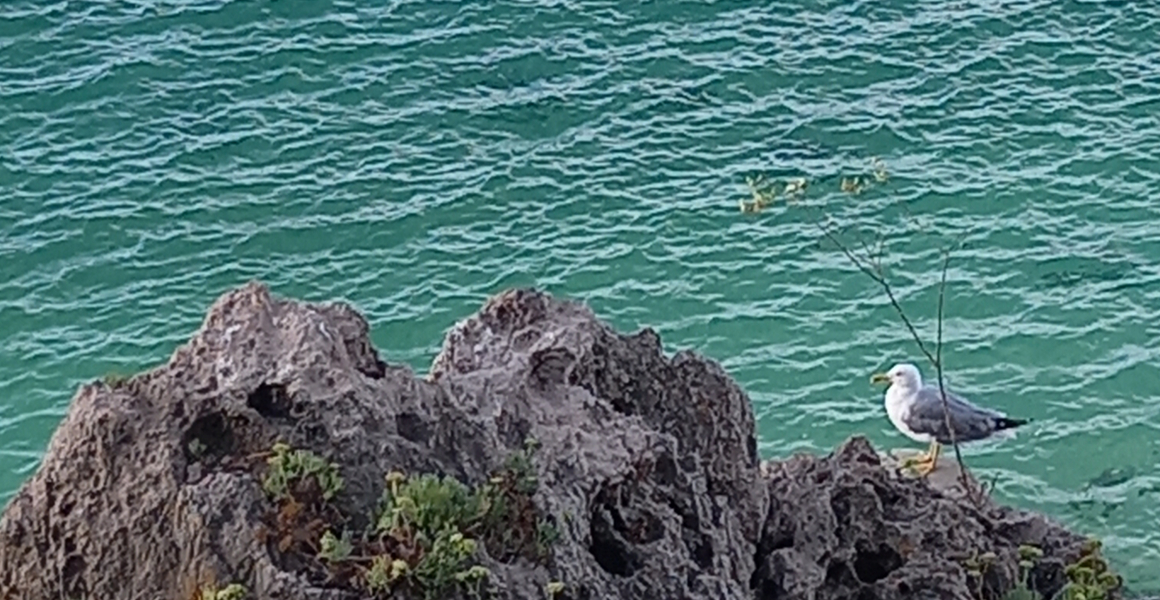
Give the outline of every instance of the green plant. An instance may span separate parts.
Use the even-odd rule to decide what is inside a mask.
[[[396,559],[391,562],[391,567],[389,577],[389,581],[394,582],[409,574],[410,568],[406,561],[400,559]]]
[[[384,556],[376,556],[372,558],[372,567],[367,571],[366,578],[366,586],[369,591],[373,593],[384,592],[389,590],[392,582],[391,576],[390,560]]]
[[[1044,553],[1036,546],[1024,544],[1019,547],[1019,556],[1020,576],[1014,587],[1002,596],[1002,600],[1041,600],[1042,596],[1039,592],[1033,590],[1029,587],[1028,579],[1038,560]]]
[[[525,440],[523,449],[515,452],[505,460],[505,469],[514,479],[516,491],[530,495],[534,493],[538,487],[538,481],[532,460],[535,453],[539,446],[539,442],[532,437]]]
[[[553,525],[545,521],[538,521],[536,528],[536,549],[539,554],[546,554],[559,538],[560,536],[559,530]]]
[[[1015,587],[1002,596],[1002,600],[1041,600],[1042,596],[1039,592],[1032,590],[1023,584],[1017,584]]]
[[[198,600],[243,600],[247,593],[247,589],[240,584],[232,583],[219,590],[213,585],[209,585],[203,586],[199,591]]]
[[[207,447],[197,438],[192,438],[188,444],[188,448],[190,455],[197,459],[201,458]]]
[[[270,468],[263,482],[263,487],[267,493],[277,499],[284,499],[290,496],[291,487],[294,482],[312,476],[316,479],[324,499],[330,500],[343,488],[343,479],[339,473],[337,464],[329,463],[308,450],[292,450],[288,444],[277,443],[272,447],[273,454],[267,461]]]
[[[131,376],[125,375],[115,371],[110,371],[103,376],[102,380],[108,387],[116,389],[128,382]]]
[[[320,540],[319,558],[332,562],[338,562],[349,558],[352,552],[353,547],[349,531],[344,531],[341,538],[335,536],[332,531],[327,530]]]
[[[1102,544],[1099,540],[1089,539],[1084,545],[1076,562],[1064,568],[1068,582],[1055,598],[1059,600],[1107,600],[1113,591],[1118,590],[1122,585],[1122,579],[1115,573],[1110,570],[1109,566],[1101,555]]]
[[[467,487],[454,478],[447,476],[441,477],[431,474],[424,474],[412,479],[393,477],[388,485],[382,504],[382,511],[377,527],[379,532],[386,532],[403,527],[410,527],[430,535],[448,528],[456,529],[476,516],[480,510],[480,498]]]
[[[486,578],[489,574],[486,569],[469,567],[465,564],[476,552],[476,542],[457,531],[446,529],[437,533],[428,551],[411,572],[416,581],[425,593],[425,598],[432,599],[442,597],[445,590],[459,583]]]
[[[968,575],[975,577],[977,581],[976,596],[983,599],[983,588],[986,574],[991,565],[997,560],[997,556],[992,552],[979,553],[976,549],[970,557],[966,558],[964,562]]]
[[[490,572],[484,567],[479,565],[475,565],[464,571],[457,572],[454,576],[459,584],[466,588],[471,596],[478,598],[481,594],[483,582],[490,577]]]
[[[538,486],[533,457],[539,443],[528,439],[522,449],[509,456],[502,467],[481,485],[469,486],[450,476],[427,473],[411,476],[395,470],[389,473],[372,529],[366,538],[352,541],[346,532],[341,539],[329,530],[321,534],[319,557],[334,568],[334,572],[362,573],[355,581],[372,594],[385,595],[403,587],[426,598],[446,597],[454,588],[478,595],[491,573],[475,559],[479,548],[485,546],[490,557],[501,561],[518,554],[534,559],[547,556],[560,534],[551,523],[540,519],[531,498]]]
[[[395,583],[409,574],[410,568],[406,561],[399,559],[391,560],[388,556],[379,555],[371,559],[372,566],[365,575],[367,590],[373,593],[387,593]]]
[[[469,588],[487,577],[487,570],[474,569],[469,563],[477,548],[477,542],[466,533],[475,530],[488,509],[487,499],[452,477],[425,474],[410,479],[398,472],[392,472],[387,478],[388,486],[384,493],[381,513],[376,525],[376,533],[390,540],[397,546],[414,546],[419,557],[413,565],[400,560],[389,573],[375,574],[375,582],[387,587],[404,578],[408,578],[429,598],[438,597],[459,583]]]

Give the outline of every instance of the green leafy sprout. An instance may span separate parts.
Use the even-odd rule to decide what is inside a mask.
[[[243,600],[246,596],[247,592],[247,588],[240,584],[236,583],[232,583],[219,590],[213,585],[203,586],[199,591],[198,600]]]
[[[270,468],[263,482],[263,489],[277,500],[289,497],[292,484],[297,480],[312,476],[316,479],[324,499],[330,500],[343,489],[344,482],[338,471],[338,465],[326,461],[308,450],[294,450],[284,443],[276,443],[273,447],[273,454],[267,461]]]

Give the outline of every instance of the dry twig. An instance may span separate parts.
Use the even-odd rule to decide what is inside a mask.
[[[937,338],[934,353],[929,349],[900,304],[887,278],[882,262],[885,243],[884,234],[880,233],[873,252],[861,237],[858,241],[866,257],[861,258],[831,230],[829,223],[834,220],[827,215],[825,219],[819,218],[813,222],[826,238],[834,244],[846,257],[855,266],[883,289],[891,305],[917,345],[936,371],[946,427],[949,433],[956,460],[960,466],[960,481],[964,494],[977,505],[981,504],[985,491],[976,492],[977,486],[971,486],[967,467],[963,461],[959,443],[955,438],[946,394],[942,355],[942,340],[947,277],[952,249],[961,243],[962,237],[949,247],[942,248],[943,259],[938,298],[937,325]],[[914,222],[916,217],[904,206],[908,219]]]

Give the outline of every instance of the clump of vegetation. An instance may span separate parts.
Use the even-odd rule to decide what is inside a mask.
[[[263,489],[274,502],[277,509],[261,534],[266,542],[273,535],[276,548],[283,554],[313,556],[319,552],[318,542],[330,523],[343,521],[342,514],[330,503],[345,485],[336,465],[307,450],[296,450],[284,443],[275,443],[271,456],[267,460],[268,469],[263,479]],[[304,568],[301,560],[290,568]]]
[[[742,213],[759,213],[773,204],[779,195],[785,199],[787,204],[801,199],[810,182],[804,178],[796,178],[783,182],[769,181],[762,173],[755,177],[747,177],[746,182],[751,194],[751,198],[739,200],[739,207]],[[885,183],[889,178],[884,161],[878,157],[871,157],[872,173],[854,175],[850,177],[841,176],[839,188],[842,192],[857,195],[877,184]]]
[[[330,562],[339,562],[345,560],[350,557],[353,551],[353,545],[349,531],[344,531],[341,538],[335,536],[333,532],[328,529],[322,536],[320,540],[320,549],[318,554],[319,558],[323,559]]]
[[[304,450],[292,450],[287,444],[278,443],[273,446],[273,454],[267,461],[270,468],[263,482],[264,490],[276,499],[286,499],[290,494],[292,485],[299,483],[309,484],[308,478],[312,477],[325,500],[331,500],[342,489],[343,483],[336,464],[328,462],[311,452]]]
[[[558,535],[554,526],[539,515],[531,498],[538,486],[532,459],[538,444],[531,439],[485,482],[473,487],[450,476],[426,473],[409,476],[396,470],[387,475],[383,494],[367,532],[353,533],[341,525],[345,521],[329,502],[343,485],[336,467],[309,453],[276,446],[263,486],[279,505],[274,526],[280,552],[298,555],[299,569],[323,569],[328,580],[381,599],[401,590],[430,599],[446,597],[456,590],[479,596],[491,573],[477,559],[482,546],[493,560],[510,561],[519,555],[532,560],[546,560]],[[303,486],[301,481],[313,481],[313,485]]]
[[[1083,548],[1077,562],[1066,567],[1065,572],[1068,583],[1053,596],[1050,600],[1106,600],[1111,597],[1111,593],[1121,587],[1122,581],[1119,576],[1111,572],[1107,564],[1100,555],[1100,541],[1092,539]],[[1020,545],[1019,550],[1019,578],[1014,587],[1001,596],[1001,600],[1043,600],[1043,595],[1031,588],[1029,581],[1030,574],[1044,553],[1041,549],[1032,545]],[[968,573],[980,579],[977,597],[984,598],[981,579],[989,565],[994,563],[995,556],[992,552],[967,558]]]
[[[200,459],[204,454],[206,450],[205,444],[199,439],[195,437],[189,441],[187,447],[191,456],[195,459]]]
[[[247,590],[242,584],[232,583],[221,589],[217,589],[215,585],[205,585],[199,589],[196,596],[196,600],[243,600],[246,596]]]
[[[531,498],[538,486],[532,459],[538,443],[530,439],[522,449],[511,456],[502,468],[481,485],[470,487],[452,477],[428,473],[411,476],[395,471],[387,475],[385,488],[373,529],[358,545],[357,551],[348,551],[334,534],[324,535],[323,546],[330,549],[325,558],[331,565],[340,567],[345,562],[369,562],[356,579],[368,593],[385,594],[399,588],[407,588],[428,598],[443,597],[455,588],[479,594],[490,573],[474,559],[481,543],[495,560],[505,561],[521,555],[534,560],[546,558],[557,535],[552,525],[540,519]]]
[[[796,178],[780,184],[766,179],[764,175],[759,175],[755,178],[747,177],[746,182],[751,192],[751,200],[739,200],[740,210],[745,213],[755,213],[763,210],[774,203],[779,193],[786,198],[787,202],[799,199],[809,184],[805,178]]]
[[[1038,560],[1043,554],[1042,550],[1032,545],[1020,545],[1019,550],[1019,558],[1020,576],[1014,587],[1003,596],[1003,600],[1041,600],[1042,596],[1039,592],[1032,590],[1029,586],[1028,579]]]
[[[986,574],[988,570],[997,560],[997,555],[992,552],[979,553],[976,549],[971,556],[967,558],[964,562],[968,575],[973,577],[977,580],[976,591],[976,595],[979,599],[984,597],[983,592]]]
[[[1122,582],[1120,576],[1110,570],[1109,566],[1101,554],[1102,543],[1098,540],[1090,539],[1084,546],[1077,561],[1064,569],[1068,582],[1057,597],[1060,600],[1105,600],[1110,597],[1112,592],[1121,588]]]
[[[102,377],[102,382],[110,388],[115,389],[119,388],[124,385],[130,380],[131,376],[114,371],[110,371]]]

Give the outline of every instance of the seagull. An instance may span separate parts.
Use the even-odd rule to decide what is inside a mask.
[[[914,441],[931,444],[929,450],[913,461],[920,476],[924,476],[936,468],[940,446],[953,443],[947,429],[942,398],[938,386],[925,385],[917,367],[908,363],[895,364],[888,372],[872,374],[870,384],[887,384],[884,403],[889,420],[901,432]],[[1029,423],[1031,419],[1013,419],[1000,412],[978,406],[946,390],[946,403],[954,433],[954,441],[959,443],[983,440]]]

